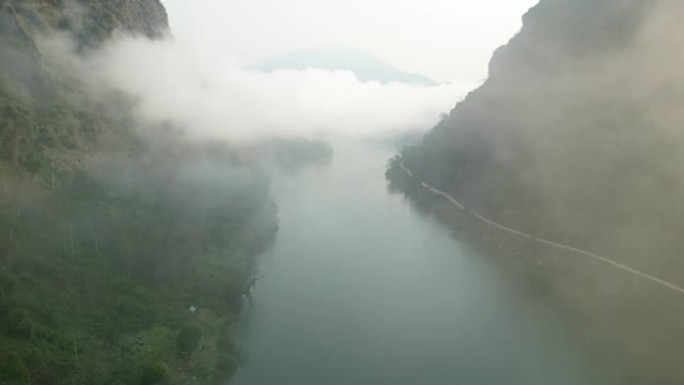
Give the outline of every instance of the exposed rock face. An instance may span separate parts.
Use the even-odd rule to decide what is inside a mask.
[[[13,20],[28,32],[43,31],[47,28],[72,31],[85,43],[90,43],[104,39],[110,36],[113,31],[118,28],[152,37],[161,37],[168,29],[168,17],[162,4],[157,0],[112,0],[108,1],[98,0],[4,0],[1,9],[4,17]]]
[[[159,37],[169,29],[168,17],[165,9],[159,0],[111,0],[106,2],[108,8],[115,17],[115,20],[124,28],[131,31],[139,32],[151,37]],[[86,2],[92,7],[93,3],[96,9],[103,1],[91,1]]]
[[[115,31],[138,34],[151,38],[160,38],[168,33],[169,26],[166,12],[159,0],[0,0],[0,165],[4,160],[12,166],[33,171],[43,170],[50,164],[55,164],[57,158],[69,158],[72,165],[83,154],[92,150],[128,141],[130,124],[120,121],[130,114],[119,111],[112,113],[113,101],[96,102],[87,97],[77,83],[65,77],[63,73],[45,60],[39,48],[41,37],[64,33],[72,39],[81,53],[94,49],[110,38]]]

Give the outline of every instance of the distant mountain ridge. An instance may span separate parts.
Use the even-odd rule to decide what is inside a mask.
[[[388,83],[395,82],[427,86],[437,85],[437,82],[423,75],[405,72],[397,68],[368,51],[358,49],[344,45],[334,45],[326,48],[305,50],[287,53],[270,58],[253,66],[255,70],[266,72],[284,69],[297,70],[313,69],[336,70],[349,70],[362,82],[369,82],[376,81],[382,83]]]

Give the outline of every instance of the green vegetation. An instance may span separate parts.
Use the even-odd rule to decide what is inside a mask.
[[[110,37],[113,31],[119,28],[150,37],[160,37],[168,28],[168,20],[166,12],[159,0],[144,0],[140,1],[118,0],[103,1],[99,0],[5,0],[0,7],[9,18],[14,20],[21,31],[21,36],[13,36],[18,40],[30,38],[36,32],[66,31],[72,34],[82,47],[96,45]]]
[[[619,361],[618,383],[684,383],[680,360],[684,338],[678,296],[611,268],[510,235],[480,223],[415,183],[417,179],[452,195],[469,209],[508,227],[606,256],[621,263],[682,286],[684,279],[683,237],[679,234],[684,224],[682,157],[684,146],[681,107],[684,98],[680,69],[683,63],[675,48],[680,46],[681,25],[673,15],[684,15],[682,2],[642,1],[541,0],[525,17],[522,31],[492,55],[487,82],[472,92],[415,146],[405,148],[390,164],[387,173],[391,186],[408,194],[422,208],[437,215],[457,231],[458,236],[482,250],[485,256],[499,256],[508,267],[519,263],[529,280],[551,296],[550,304],[566,303],[571,311],[587,341],[607,340],[608,349],[590,349],[585,358],[604,370]],[[407,166],[417,178],[408,178],[398,165]]]
[[[80,0],[78,10],[66,9],[66,1],[10,1],[0,2],[0,208],[0,384],[219,384],[236,370],[237,348],[231,336],[231,325],[254,281],[254,257],[270,244],[276,228],[276,216],[265,179],[236,149],[226,145],[191,145],[180,142],[166,129],[154,140],[139,136],[129,100],[119,95],[104,95],[93,99],[74,79],[70,79],[42,60],[35,41],[36,34],[59,29],[73,34],[82,51],[106,39],[117,26],[156,37],[167,28],[165,12],[157,0],[121,1]]]
[[[682,10],[673,5],[659,7],[653,2],[594,2],[586,0],[543,0],[525,15],[523,29],[507,44],[496,51],[491,59],[489,78],[481,87],[473,91],[416,145],[402,150],[401,159],[420,179],[456,197],[473,210],[508,226],[547,238],[619,258],[630,265],[679,282],[684,262],[678,255],[684,244],[676,229],[681,228],[684,209],[677,203],[684,190],[679,164],[684,143],[679,133],[680,119],[678,104],[683,95],[678,90],[680,76],[672,69],[680,60],[667,47],[677,46],[676,33],[663,33],[679,28],[669,17]],[[657,263],[644,256],[659,256]],[[661,58],[657,63],[650,59],[654,54]],[[393,181],[400,173],[390,172]]]
[[[21,178],[4,177],[0,208],[0,342],[2,359],[15,362],[0,372],[0,379],[13,378],[27,371],[34,383],[137,383],[150,383],[156,377],[187,383],[188,378],[197,378],[200,383],[218,382],[236,360],[235,348],[230,336],[231,325],[253,280],[253,256],[268,245],[275,229],[275,213],[267,198],[266,186],[261,179],[242,169],[226,169],[216,160],[183,160],[183,165],[164,175],[160,164],[137,158],[137,170],[127,161],[119,168],[62,175],[56,192]],[[207,179],[194,175],[207,171]]]

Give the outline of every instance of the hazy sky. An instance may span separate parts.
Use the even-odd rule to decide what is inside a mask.
[[[39,42],[43,55],[56,63],[67,61],[65,68],[77,68],[74,78],[89,78],[95,89],[111,88],[135,96],[141,127],[157,127],[159,123],[174,123],[189,136],[204,140],[225,139],[233,141],[258,140],[274,136],[381,138],[409,132],[423,132],[434,126],[444,114],[485,78],[489,59],[493,50],[506,42],[520,28],[522,15],[535,0],[424,0],[420,2],[404,0],[194,0],[164,0],[170,14],[175,39],[153,40],[121,34],[85,57],[76,53],[74,43],[67,36],[57,35]],[[330,46],[336,42],[370,51],[405,71],[421,73],[444,83],[438,86],[426,87],[397,83],[361,82],[351,72],[318,70],[298,71],[289,70],[266,73],[245,69],[245,65],[288,51]]]
[[[323,47],[338,43],[369,50],[405,71],[422,73],[439,81],[456,81],[465,82],[481,80],[486,76],[487,64],[493,50],[507,41],[521,27],[521,16],[538,0],[259,0],[228,1],[224,0],[162,0],[167,7],[175,36],[193,41],[212,40],[210,45],[223,47],[240,65],[251,64],[277,54],[294,50]]]

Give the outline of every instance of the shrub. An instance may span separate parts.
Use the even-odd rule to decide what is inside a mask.
[[[143,367],[141,379],[140,384],[145,385],[166,384],[170,383],[171,377],[171,370],[164,362],[158,361],[146,365]]]
[[[0,357],[0,360],[5,362],[0,363],[0,383],[7,384],[27,385],[31,383],[30,376],[30,372],[20,357],[15,354],[8,357]]]
[[[193,325],[186,325],[182,327],[177,336],[176,341],[178,347],[182,353],[188,354],[194,351],[199,345],[201,337],[201,332],[197,326]]]
[[[33,321],[28,310],[24,309],[15,308],[10,310],[9,318],[8,327],[10,334],[15,337],[24,338],[33,338],[35,333]]]

